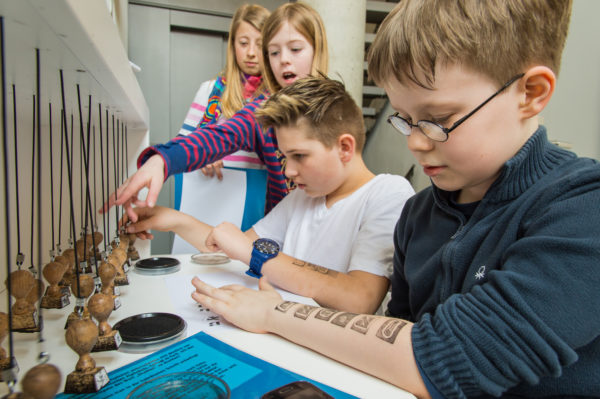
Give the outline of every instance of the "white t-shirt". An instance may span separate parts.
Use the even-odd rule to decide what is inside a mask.
[[[329,210],[325,204],[325,197],[311,198],[302,190],[296,189],[291,192],[262,219],[252,227],[259,237],[271,238],[279,243],[284,253],[298,259],[344,273],[353,270],[359,270],[389,278],[392,272],[393,252],[393,234],[395,226],[406,200],[414,194],[413,188],[405,178],[396,175],[382,174],[376,176],[349,196],[337,202]]]

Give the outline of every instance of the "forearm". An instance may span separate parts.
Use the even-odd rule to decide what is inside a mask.
[[[422,398],[429,397],[417,368],[412,349],[411,338],[412,323],[398,319],[342,312],[283,301],[268,313],[266,329],[291,341],[306,347],[400,387]]]
[[[250,103],[244,109],[249,112],[240,112],[226,122],[220,125],[211,125],[199,127],[193,132],[186,136],[177,136],[166,143],[150,147],[143,151],[138,160],[138,167],[154,154],[160,154],[164,160],[165,166],[165,179],[174,174],[188,172],[199,169],[208,164],[220,160],[225,156],[239,150],[253,151],[256,149],[251,145],[256,141],[252,138],[263,133],[252,113],[259,103]]]
[[[209,252],[205,244],[207,236],[212,231],[212,226],[202,222],[187,214],[179,212],[178,215],[178,222],[172,230],[174,233],[178,235],[201,252]]]
[[[297,259],[285,254],[281,253],[277,257],[268,261],[263,265],[262,272],[268,278],[270,282],[288,291],[314,299],[319,305],[336,309],[361,313],[375,313],[388,289],[389,282],[387,278],[362,271],[352,271],[348,273],[343,273]]]

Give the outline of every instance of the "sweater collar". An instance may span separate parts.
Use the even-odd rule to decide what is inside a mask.
[[[493,202],[510,200],[520,195],[544,176],[567,160],[575,157],[574,153],[561,149],[548,141],[546,129],[544,126],[539,126],[535,132],[517,153],[514,157],[508,160],[505,164],[499,176],[490,188],[484,198]]]

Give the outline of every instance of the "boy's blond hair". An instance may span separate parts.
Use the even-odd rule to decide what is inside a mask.
[[[271,127],[276,128],[281,127],[296,126],[300,123],[308,123],[307,137],[318,140],[328,148],[332,147],[341,135],[347,133],[352,135],[355,139],[356,152],[360,153],[364,147],[365,139],[364,123],[360,109],[342,83],[325,77],[308,77],[299,80],[270,97],[261,108],[256,110],[255,114],[259,122],[266,128]]]
[[[270,14],[269,10],[259,5],[251,4],[246,4],[239,7],[234,14],[230,27],[227,50],[227,56],[226,63],[223,74],[226,82],[225,89],[221,98],[221,106],[223,114],[226,118],[230,118],[244,106],[243,84],[241,79],[242,71],[237,63],[235,51],[235,43],[237,31],[242,22],[246,22],[252,26],[260,32],[265,22]],[[266,89],[264,82],[256,91],[254,95],[257,96]]]
[[[515,75],[534,65],[546,65],[558,75],[561,56],[567,34],[572,4],[571,0],[402,0],[383,22],[368,53],[368,72],[377,84],[381,85],[392,76],[401,83],[408,79],[421,86],[430,88],[435,80],[435,67],[446,64],[459,64],[490,77],[501,85]]]
[[[311,75],[316,76],[320,74],[327,74],[328,70],[328,47],[325,28],[322,20],[318,12],[311,7],[303,3],[286,3],[276,9],[270,16],[263,27],[262,34],[262,44],[264,71],[263,76],[267,83],[267,87],[271,93],[277,92],[281,87],[275,78],[272,71],[269,60],[268,47],[269,42],[274,37],[281,27],[284,22],[288,22],[291,26],[304,36],[314,49],[314,54],[311,71]]]

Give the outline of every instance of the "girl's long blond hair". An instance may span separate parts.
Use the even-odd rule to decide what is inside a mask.
[[[243,73],[237,62],[235,52],[235,44],[236,34],[241,22],[245,22],[251,25],[260,32],[270,14],[268,10],[260,5],[250,4],[246,4],[239,7],[234,14],[229,31],[226,65],[223,73],[226,83],[224,91],[221,98],[221,107],[222,113],[225,118],[230,118],[244,106],[243,85]],[[263,92],[266,86],[264,83],[256,90],[255,95],[256,96]]]
[[[275,93],[281,88],[274,76],[270,64],[268,54],[268,43],[275,35],[281,27],[283,23],[287,21],[291,26],[304,36],[313,47],[314,51],[314,56],[311,71],[311,76],[327,75],[328,69],[328,48],[325,28],[322,20],[318,12],[308,5],[301,3],[286,3],[279,7],[272,13],[263,26],[262,35],[263,71],[263,77],[270,92]]]

